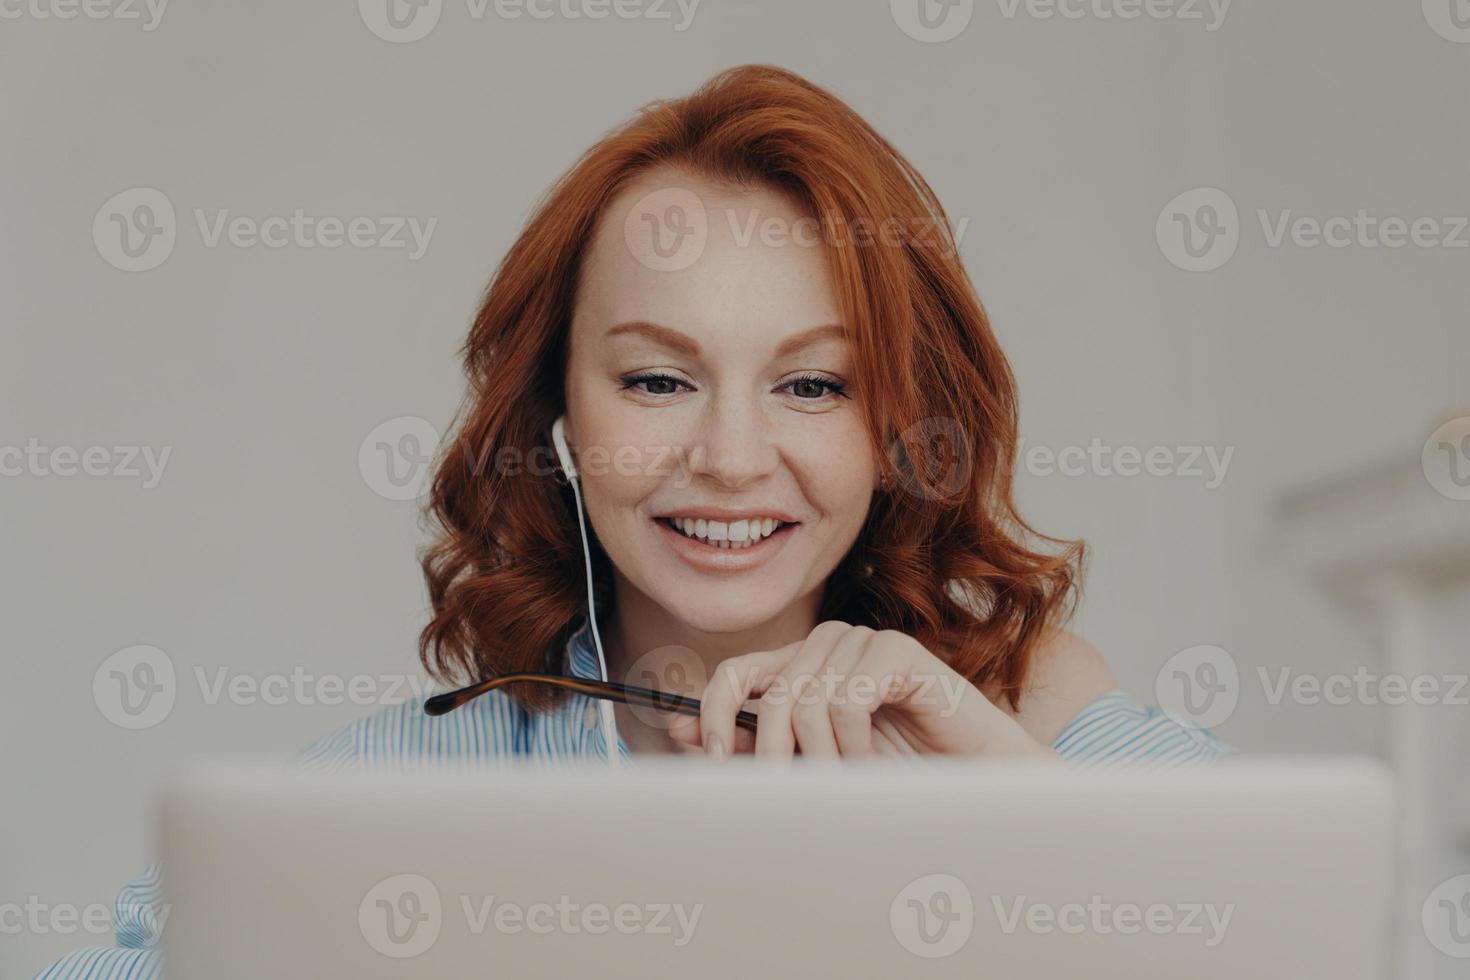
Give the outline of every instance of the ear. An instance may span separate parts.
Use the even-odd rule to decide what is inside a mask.
[[[553,423],[551,429],[551,436],[557,459],[569,480],[577,479],[578,475],[571,447],[565,435],[566,421],[566,415],[561,415]]]

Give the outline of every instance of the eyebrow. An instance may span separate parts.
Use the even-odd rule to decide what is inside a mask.
[[[696,358],[701,356],[701,347],[693,338],[673,328],[645,321],[637,320],[615,325],[604,334],[605,339],[610,340],[616,336],[627,335],[641,336],[670,349]],[[839,324],[825,324],[802,331],[783,340],[775,350],[775,359],[780,359],[827,340],[845,337],[845,329]]]

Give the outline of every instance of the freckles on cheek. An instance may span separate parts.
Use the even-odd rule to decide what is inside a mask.
[[[646,446],[639,444],[616,444],[611,446],[603,445],[587,446],[580,451],[583,459],[582,467],[589,477],[594,476],[606,482],[609,490],[619,496],[627,496],[645,488],[653,488],[660,480],[677,472],[678,454],[668,447]]]

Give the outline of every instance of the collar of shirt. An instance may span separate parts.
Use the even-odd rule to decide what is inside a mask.
[[[603,759],[607,758],[606,744],[602,731],[602,714],[599,700],[580,694],[568,696],[558,709],[533,718],[533,724],[541,723],[555,726],[563,737],[575,744],[576,754]],[[597,650],[593,639],[590,621],[585,623],[569,637],[564,653],[563,662],[566,675],[595,680],[602,679]],[[625,763],[631,761],[631,755],[620,733],[617,740],[621,760]]]

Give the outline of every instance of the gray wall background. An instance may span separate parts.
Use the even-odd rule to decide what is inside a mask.
[[[488,277],[542,191],[593,141],[649,99],[686,93],[721,67],[774,61],[837,91],[915,162],[965,229],[961,250],[1020,378],[1027,445],[1235,448],[1225,479],[1022,474],[1022,507],[1040,529],[1088,539],[1094,553],[1079,630],[1101,648],[1130,692],[1152,702],[1158,668],[1180,649],[1218,643],[1241,663],[1331,672],[1374,660],[1374,644],[1331,598],[1286,565],[1274,543],[1275,505],[1283,491],[1392,460],[1412,461],[1444,414],[1470,414],[1467,249],[1269,246],[1255,212],[1416,217],[1468,215],[1470,47],[1435,32],[1419,3],[1237,0],[1214,31],[1202,20],[1044,17],[984,0],[957,37],[934,44],[907,35],[887,3],[703,0],[685,30],[673,19],[472,16],[464,0],[445,0],[435,30],[411,44],[376,37],[354,4],[172,2],[151,31],[143,20],[40,17],[32,5],[0,22],[0,202],[0,446],[172,447],[163,478],[22,474],[0,478],[0,600],[4,629],[0,904],[103,905],[152,859],[151,797],[160,779],[189,759],[222,752],[289,753],[372,707],[208,697],[196,677],[338,676],[416,675],[415,637],[424,615],[416,503],[387,499],[359,469],[359,446],[380,423],[412,415],[443,429],[461,393],[455,350]],[[438,219],[425,255],[410,261],[405,249],[207,246],[193,214],[313,216]],[[1272,706],[1250,689],[1220,733],[1250,751],[1374,751],[1381,721],[1365,707]],[[1220,269],[1192,274],[1169,262],[1155,229],[1166,202],[1200,186],[1224,189],[1239,209],[1240,247]],[[111,197],[139,186],[162,191],[177,211],[177,243],[156,269],[126,273],[107,261],[91,229]],[[93,693],[94,674],[111,654],[144,643],[167,653],[178,687],[167,718],[135,731],[114,724]],[[0,936],[0,973],[25,976],[65,951],[110,937],[29,929]]]

